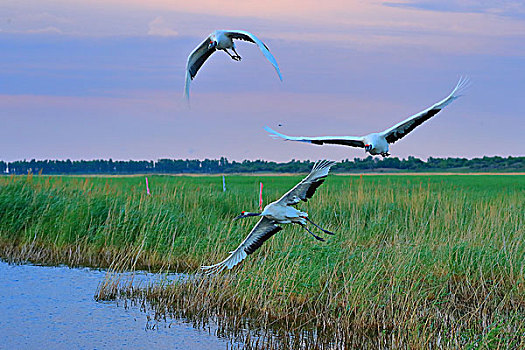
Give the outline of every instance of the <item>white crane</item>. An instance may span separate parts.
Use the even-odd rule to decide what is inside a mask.
[[[335,144],[363,148],[372,155],[380,155],[384,157],[389,156],[389,144],[393,143],[402,138],[424,122],[432,117],[457,98],[461,96],[461,92],[465,90],[469,84],[468,79],[461,78],[456,86],[448,96],[439,102],[424,110],[389,128],[379,133],[372,133],[365,136],[333,136],[311,137],[302,137],[304,136],[295,137],[282,134],[266,126],[264,128],[275,138],[282,138],[285,140],[305,142],[318,145],[329,144]]]
[[[320,227],[308,218],[308,213],[299,210],[293,207],[301,201],[306,201],[312,197],[316,190],[324,181],[335,162],[324,160],[315,163],[309,175],[293,188],[285,194],[278,200],[267,205],[261,213],[243,212],[235,219],[244,218],[254,216],[262,217],[241,244],[223,261],[214,265],[200,267],[210,273],[218,273],[225,269],[231,269],[260,247],[263,243],[276,233],[283,229],[277,224],[284,224],[293,223],[301,226],[315,238],[320,241],[324,241],[324,239],[314,234],[306,225],[307,221],[327,234],[333,234],[333,233]]]
[[[207,37],[199,46],[194,49],[188,57],[186,69],[186,75],[184,93],[185,97],[189,100],[189,92],[190,84],[205,61],[217,50],[222,50],[228,54],[233,60],[239,61],[242,59],[235,49],[236,47],[233,41],[235,39],[241,40],[253,43],[257,45],[264,55],[274,67],[281,81],[282,81],[282,76],[277,63],[274,57],[270,52],[267,46],[259,39],[254,35],[246,31],[236,30],[216,30]],[[235,55],[231,54],[227,49],[231,49]]]

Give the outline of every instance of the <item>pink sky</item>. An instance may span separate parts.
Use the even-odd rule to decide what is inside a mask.
[[[331,158],[337,160],[364,156],[364,150],[332,146],[323,147],[272,140],[261,127],[268,125],[291,135],[357,135],[382,130],[427,107],[447,95],[461,75],[468,75],[473,83],[469,91],[434,118],[391,147],[391,155],[401,157],[477,157],[485,155],[524,155],[522,97],[525,86],[525,6],[509,1],[485,1],[482,5],[468,1],[332,1],[318,2],[270,1],[218,2],[142,1],[7,1],[0,22],[0,118],[0,160],[59,158],[84,159],[103,158],[126,159],[191,158],[267,159],[275,160]],[[284,80],[281,84],[271,66],[253,44],[238,43],[243,62],[234,62],[223,53],[216,53],[202,68],[191,87],[191,109],[186,108],[181,98],[187,54],[212,30],[221,28],[245,29],[256,34],[269,46],[280,65]]]

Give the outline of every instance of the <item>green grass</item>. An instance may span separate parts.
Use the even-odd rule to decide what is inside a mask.
[[[343,339],[356,329],[395,339],[414,349],[439,342],[471,349],[487,349],[525,346],[525,179],[520,175],[370,176],[330,176],[310,202],[298,204],[318,223],[337,234],[324,243],[316,241],[300,228],[288,225],[228,275],[193,286],[173,286],[169,292],[179,300],[200,295],[201,305],[221,300],[221,306],[266,322],[318,328],[320,322],[331,322],[335,339]],[[300,180],[303,176],[226,176],[228,192],[222,193],[222,177],[149,176],[152,196],[146,196],[144,177],[73,177],[21,176],[0,178],[0,253],[6,258],[31,260],[46,263],[66,263],[104,266],[119,258],[139,267],[165,268],[193,272],[201,265],[222,261],[242,240],[258,219],[231,220],[243,210],[257,211],[259,182],[264,182],[264,204],[276,199]]]

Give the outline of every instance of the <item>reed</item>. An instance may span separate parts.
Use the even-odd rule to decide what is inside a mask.
[[[232,271],[213,278],[196,277],[179,283],[155,285],[136,290],[120,281],[102,285],[99,298],[128,297],[147,302],[161,315],[165,313],[189,319],[201,325],[212,319],[218,320],[220,331],[238,337],[249,321],[251,329],[266,330],[267,341],[260,343],[248,333],[244,333],[244,340],[259,348],[296,348],[299,343],[314,348],[473,348],[525,348],[525,209],[525,176],[459,176],[330,176],[309,203],[300,204],[316,222],[337,233],[326,243],[317,242],[299,228],[288,226]],[[0,178],[0,253],[5,259],[101,266],[109,266],[117,260],[120,268],[139,268],[196,272],[199,265],[217,262],[238,246],[256,220],[231,221],[242,210],[257,210],[259,180],[265,183],[265,202],[276,199],[299,180],[299,176],[227,176],[227,192],[222,192],[222,178],[150,176],[151,196],[146,195],[143,177],[45,177],[36,176]]]

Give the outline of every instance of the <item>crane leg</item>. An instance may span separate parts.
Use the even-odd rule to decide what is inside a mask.
[[[225,51],[233,60],[240,61],[241,59],[241,57],[236,53],[234,49],[232,49],[236,54],[236,56],[234,56],[231,54],[230,53],[227,49],[223,49],[223,51]]]
[[[332,235],[336,234],[332,232],[325,229],[324,229],[315,223],[307,217],[305,217],[305,219],[316,227],[320,229],[322,231],[328,234]]]
[[[316,235],[307,228],[306,225],[302,224],[298,224],[300,225],[316,239],[320,241],[325,241],[324,239]]]
[[[240,61],[242,59],[240,55],[236,52],[235,48],[232,48],[232,50],[236,55],[234,59],[237,59],[235,60]]]

